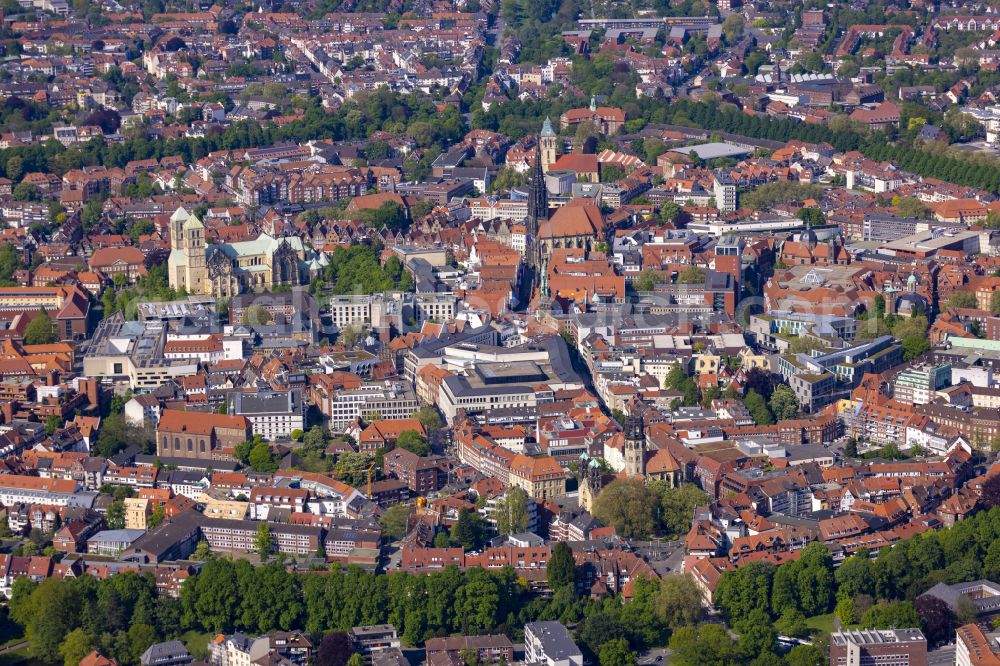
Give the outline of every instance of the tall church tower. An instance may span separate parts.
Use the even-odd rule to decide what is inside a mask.
[[[196,216],[191,215],[184,225],[183,232],[186,258],[188,271],[187,286],[188,293],[201,294],[210,292],[207,272],[205,250],[205,227]]]
[[[526,223],[528,240],[527,252],[530,275],[530,283],[529,300],[539,286],[543,267],[543,250],[539,235],[540,225],[548,219],[548,211],[547,192],[541,158],[541,150],[536,149],[534,163],[529,187],[528,214]]]
[[[645,461],[646,445],[643,418],[638,415],[631,415],[626,418],[624,429],[624,472],[628,478],[635,478],[645,475]]]
[[[543,172],[548,172],[549,168],[558,158],[558,137],[552,126],[551,119],[547,117],[544,122],[539,139],[538,145],[542,153],[541,160]]]
[[[168,261],[169,284],[176,289],[184,288],[188,293],[195,294],[211,293],[207,272],[205,250],[205,229],[200,220],[183,208],[179,208],[171,217],[169,222],[171,251]]]

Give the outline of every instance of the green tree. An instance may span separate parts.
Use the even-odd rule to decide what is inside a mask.
[[[702,618],[703,612],[701,591],[691,576],[687,575],[674,574],[663,577],[660,582],[660,587],[653,603],[653,608],[659,621],[663,623],[671,632],[685,626],[693,626]]]
[[[652,291],[656,285],[665,281],[665,276],[661,272],[650,269],[644,269],[634,283],[634,289],[637,291]]]
[[[262,306],[257,304],[252,304],[244,310],[240,321],[241,325],[258,326],[266,325],[272,322],[273,318],[270,312]]]
[[[13,188],[12,195],[13,199],[17,201],[32,201],[36,202],[43,200],[43,195],[40,189],[34,185],[26,182],[22,182]]]
[[[751,660],[765,654],[773,653],[777,646],[777,637],[774,624],[770,620],[769,614],[763,609],[757,608],[752,611],[739,628],[740,634],[737,644],[740,650],[746,659]]]
[[[629,649],[629,642],[624,638],[617,638],[603,644],[600,648],[599,653],[599,662],[600,666],[636,666],[638,662],[638,658],[636,653]]]
[[[809,355],[811,351],[824,349],[828,346],[822,340],[808,336],[800,336],[793,337],[789,343],[788,353],[794,354],[804,353]]]
[[[799,645],[792,648],[785,658],[785,662],[786,666],[824,666],[827,660],[825,655],[819,648],[814,645]]]
[[[930,349],[930,345],[927,339],[921,336],[908,336],[902,340],[903,354],[904,361],[910,361],[920,356]]]
[[[798,412],[798,400],[793,390],[785,384],[781,384],[773,391],[770,401],[770,408],[773,413],[775,418],[780,421],[794,418]]]
[[[27,615],[26,638],[30,641],[29,654],[42,662],[52,664],[65,659],[60,650],[65,636],[79,626],[80,619],[77,612],[78,598],[68,585],[55,578],[49,578],[39,583],[30,596],[30,610],[20,616]]]
[[[619,614],[610,609],[602,610],[586,616],[578,628],[577,635],[583,646],[588,652],[596,656],[603,644],[620,637],[627,633]],[[562,589],[569,590],[568,586]]]
[[[490,191],[495,192],[505,192],[515,188],[524,186],[528,180],[528,174],[519,172],[508,166],[504,166],[499,169],[496,176],[490,183]]]
[[[930,209],[921,201],[914,197],[904,197],[893,200],[898,214],[902,217],[906,217],[922,219],[928,219],[930,216]]]
[[[529,516],[528,509],[528,502],[532,501],[524,490],[516,485],[508,489],[503,497],[498,499],[492,512],[492,516],[497,524],[497,530],[500,535],[508,535],[523,532],[527,529]]]
[[[148,521],[148,526],[150,529],[158,527],[162,524],[165,518],[165,505],[157,505],[152,512]]]
[[[261,441],[254,444],[250,450],[247,460],[250,466],[254,471],[263,472],[275,472],[278,468],[279,462],[279,458],[271,449],[270,445],[265,442]]]
[[[754,210],[768,210],[778,204],[787,203],[809,199],[820,199],[823,193],[822,188],[814,185],[802,184],[789,181],[780,181],[772,183],[768,183],[756,189],[741,196],[741,205]]]
[[[211,551],[209,543],[204,540],[200,540],[196,546],[194,551],[191,556],[191,559],[195,561],[203,562],[211,558]]]
[[[682,208],[676,203],[672,201],[667,201],[660,205],[658,213],[659,218],[664,221],[674,223],[678,219],[682,212]]]
[[[734,666],[745,663],[723,624],[702,624],[697,626],[683,627],[674,632],[668,643],[672,653],[670,660],[671,666]]]
[[[50,436],[63,426],[63,421],[58,415],[49,415],[46,420],[45,431],[46,436]]]
[[[867,550],[863,550],[845,560],[835,572],[835,581],[840,595],[852,599],[862,594],[870,593],[874,586],[874,577],[873,564]]]
[[[340,331],[337,341],[337,344],[350,349],[354,347],[367,336],[367,332],[366,328],[359,324],[351,324]]]
[[[1000,316],[1000,290],[992,292],[990,300],[990,310],[992,314],[996,316]]]
[[[593,509],[593,516],[606,525],[613,526],[619,535],[626,538],[647,539],[655,532],[657,525],[655,513],[656,497],[652,490],[641,480],[633,479],[616,479],[603,489],[596,499]]]
[[[600,173],[601,182],[606,183],[613,183],[623,179],[627,176],[625,170],[620,166],[613,164],[605,164],[601,166]]]
[[[754,390],[750,389],[747,393],[743,400],[744,404],[757,425],[768,425],[773,423],[774,419],[768,408],[763,396]]]
[[[891,602],[882,601],[866,611],[861,619],[861,627],[868,629],[894,629],[920,626],[920,618],[912,603],[908,601]]]
[[[743,31],[745,20],[742,14],[735,13],[726,17],[723,22],[722,28],[723,34],[726,40],[727,44],[733,44],[738,41]]]
[[[550,589],[554,591],[574,584],[576,572],[575,561],[571,549],[567,543],[561,541],[554,544],[547,568],[547,576]]]
[[[414,511],[413,507],[402,504],[396,504],[385,510],[380,518],[380,524],[384,534],[389,540],[394,541],[401,539],[406,535],[407,528],[410,517]]]
[[[419,421],[428,433],[432,433],[441,429],[444,425],[442,420],[437,410],[432,406],[424,406],[414,412],[413,417]]]
[[[823,213],[820,209],[811,207],[803,207],[796,212],[796,217],[804,221],[809,226],[814,226],[823,224],[825,221],[825,217]]]
[[[13,285],[12,278],[15,271],[24,268],[21,258],[14,245],[5,242],[0,248],[0,282],[4,283],[8,286]]]
[[[156,629],[152,626],[145,623],[138,622],[130,626],[126,634],[128,643],[131,648],[130,659],[132,663],[139,663],[141,656],[148,648],[159,640]]]
[[[10,180],[15,182],[19,181],[24,173],[24,166],[23,159],[15,154],[6,161],[6,177]]]
[[[327,431],[321,425],[315,425],[303,435],[303,450],[310,452],[324,452],[327,446]]]
[[[124,507],[124,501],[116,501],[109,505],[105,513],[105,521],[110,529],[123,529],[125,524]]]
[[[701,267],[691,265],[684,269],[679,275],[677,280],[678,284],[683,284],[692,285],[703,284],[705,279],[705,272]]]
[[[401,432],[396,441],[396,446],[411,452],[419,456],[427,456],[431,451],[430,447],[425,437],[414,430],[406,430]]]
[[[459,512],[458,518],[451,531],[451,540],[456,546],[460,546],[467,551],[477,549],[483,544],[486,535],[485,520],[480,514],[467,508],[463,508]]]
[[[55,343],[58,339],[55,330],[54,322],[42,308],[32,321],[25,327],[24,340],[25,344],[34,345]]]
[[[750,616],[751,612],[757,609],[768,611],[771,607],[770,595],[776,567],[765,562],[752,562],[734,571],[724,573],[720,580],[713,598],[727,619],[739,630],[744,621]]]
[[[669,538],[679,538],[687,534],[691,527],[695,507],[706,506],[711,502],[709,496],[693,484],[685,483],[675,488],[663,487],[658,483],[654,487],[660,494],[660,517],[664,534]]]
[[[78,628],[68,632],[59,647],[59,653],[63,658],[64,666],[77,666],[84,657],[93,650],[90,638],[82,628]]]
[[[186,583],[181,592],[181,599],[183,610],[182,618],[185,626],[200,627],[212,632],[222,632],[231,631],[234,626],[237,606],[234,602],[239,592],[233,563],[223,559],[211,559],[204,563],[199,574]]]
[[[818,542],[813,542],[804,548],[800,557],[797,562],[796,581],[799,606],[808,617],[828,613],[834,600],[834,579],[832,558],[828,549]]]
[[[261,560],[266,560],[269,556],[272,550],[272,536],[268,524],[262,521],[258,526],[255,538],[255,546],[260,556]]]
[[[100,221],[103,214],[103,203],[99,200],[92,200],[86,204],[81,212],[81,221],[85,230],[93,229]]]
[[[786,608],[779,618],[775,620],[774,627],[777,632],[782,635],[795,637],[808,636],[809,632],[809,628],[805,621],[805,617],[802,612],[794,608]]]
[[[858,620],[855,601],[852,597],[844,596],[837,603],[835,607],[835,614],[844,626],[850,626],[856,624]]]
[[[978,304],[977,299],[974,293],[967,291],[956,291],[948,298],[946,308],[977,308]]]

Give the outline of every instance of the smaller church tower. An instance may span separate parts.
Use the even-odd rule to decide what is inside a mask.
[[[643,419],[640,415],[629,415],[626,419],[624,427],[624,471],[626,476],[630,478],[645,476],[645,464],[646,444]]]
[[[579,506],[588,512],[592,512],[594,503],[596,499],[603,487],[603,476],[599,462],[595,458],[589,460],[585,457],[581,459],[581,463],[585,465],[579,487]]]
[[[547,117],[544,122],[540,135],[538,145],[541,152],[541,160],[543,171],[548,172],[549,168],[558,158],[558,137],[552,126],[551,119]]]

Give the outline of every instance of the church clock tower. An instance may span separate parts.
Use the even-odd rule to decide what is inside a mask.
[[[640,477],[645,475],[645,463],[646,445],[643,418],[638,415],[631,415],[626,418],[624,429],[624,470],[627,477],[632,478]]]
[[[541,158],[542,168],[544,172],[548,172],[549,168],[558,159],[558,137],[552,126],[551,120],[547,117],[544,122],[538,142],[538,146],[542,153]]]

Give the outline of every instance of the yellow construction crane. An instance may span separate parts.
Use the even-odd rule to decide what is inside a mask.
[[[376,469],[377,465],[373,460],[365,472],[363,467],[353,467],[350,469],[336,471],[336,476],[342,479],[348,476],[354,476],[359,472],[363,472],[366,476],[366,495],[370,498],[374,470]]]

